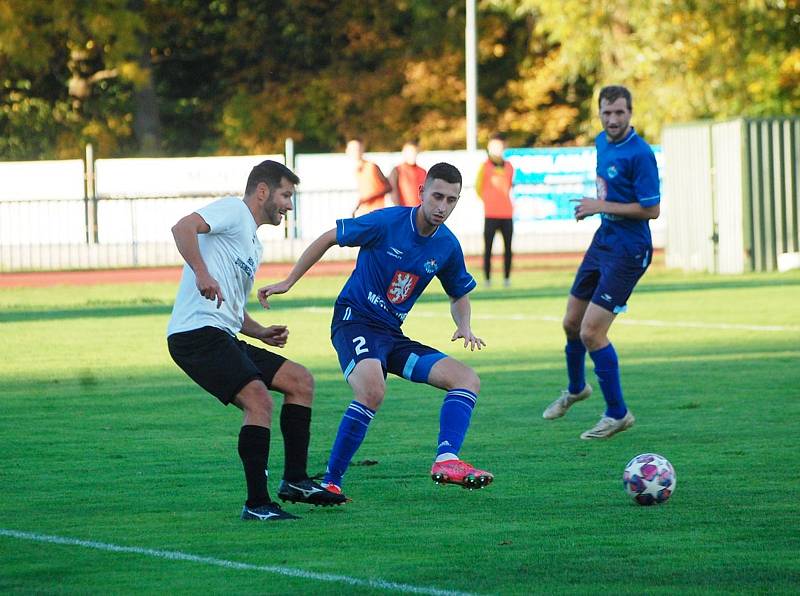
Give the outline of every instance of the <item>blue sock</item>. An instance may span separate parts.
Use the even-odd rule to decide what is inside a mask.
[[[607,405],[605,415],[617,419],[623,418],[627,412],[627,408],[623,398],[619,372],[618,358],[613,346],[610,342],[606,347],[589,353],[595,365],[595,372],[605,400]]]
[[[440,412],[440,429],[438,437],[437,457],[445,453],[452,453],[457,455],[461,447],[470,423],[471,415],[477,399],[477,395],[467,389],[454,389],[446,393]]]
[[[569,381],[568,390],[570,394],[576,394],[583,390],[586,384],[585,377],[585,359],[586,349],[582,341],[578,340],[568,340],[565,349],[568,377]]]
[[[332,448],[323,482],[335,484],[341,486],[343,476],[347,469],[351,460],[365,438],[369,424],[375,415],[375,411],[354,400],[350,404],[344,414],[339,427],[337,435]]]

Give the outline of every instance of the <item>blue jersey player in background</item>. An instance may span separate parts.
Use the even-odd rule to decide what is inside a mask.
[[[587,350],[595,366],[595,372],[606,403],[605,413],[594,427],[581,434],[581,439],[598,439],[607,438],[632,426],[636,420],[625,404],[621,387],[617,354],[607,335],[616,315],[626,310],[626,303],[636,284],[651,263],[652,247],[649,220],[659,217],[660,189],[656,161],[651,149],[630,124],[632,112],[631,93],[623,86],[609,86],[602,89],[599,96],[599,112],[604,131],[597,136],[597,199],[583,197],[576,201],[575,216],[578,221],[599,213],[602,221],[578,270],[569,296],[563,324],[567,340],[565,351],[569,384],[559,397],[545,409],[543,416],[546,420],[562,417],[573,404],[589,397],[593,390],[585,379],[584,363]]]
[[[446,391],[441,410],[437,454],[430,473],[435,482],[457,484],[467,488],[481,488],[492,482],[493,475],[461,460],[458,455],[469,425],[480,387],[479,378],[471,368],[436,349],[410,339],[402,333],[401,326],[417,299],[435,276],[439,279],[451,302],[451,314],[457,326],[451,340],[463,339],[464,348],[479,349],[486,344],[471,331],[471,310],[468,293],[477,286],[474,278],[467,272],[460,244],[444,223],[457,205],[463,180],[458,169],[448,163],[438,163],[431,168],[420,191],[421,206],[415,207],[393,207],[379,210],[357,218],[337,220],[337,227],[321,235],[304,252],[287,278],[282,282],[261,288],[258,293],[261,304],[268,309],[268,296],[287,292],[334,244],[360,247],[355,268],[338,297],[334,307],[331,335],[344,376],[352,389],[354,398],[344,413],[330,456],[322,485],[340,495],[343,476],[366,434],[369,425],[385,396],[387,371],[415,382],[428,384]]]

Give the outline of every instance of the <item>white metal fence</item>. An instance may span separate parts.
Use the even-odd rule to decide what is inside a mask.
[[[182,263],[169,230],[179,218],[222,196],[240,196],[251,167],[266,158],[284,161],[283,155],[230,157],[94,160],[89,156],[86,171],[82,161],[0,163],[0,271],[106,268],[173,265]],[[265,261],[293,261],[321,232],[334,227],[336,218],[349,217],[356,201],[352,167],[343,154],[297,155],[293,167],[301,179],[293,209],[282,226],[262,226],[259,230]],[[426,168],[441,160],[455,164],[465,176],[462,197],[448,224],[460,239],[466,255],[483,253],[483,208],[474,191],[474,176],[485,152],[422,152],[419,163]],[[569,220],[543,221],[515,220],[514,250],[518,252],[575,252],[585,250],[599,221],[576,222]],[[367,155],[387,173],[400,159],[399,153],[379,153]],[[355,257],[355,250],[336,247],[325,256],[331,260]],[[653,226],[655,246],[663,248],[664,228],[657,224]],[[495,253],[502,250],[501,241],[495,242]]]

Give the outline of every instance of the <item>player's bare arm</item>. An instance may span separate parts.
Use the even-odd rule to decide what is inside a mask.
[[[216,300],[218,309],[224,300],[219,283],[209,272],[200,252],[198,241],[198,234],[210,233],[210,227],[198,213],[191,213],[178,221],[171,229],[178,251],[195,274],[197,289],[202,296],[209,300]]]
[[[391,170],[388,179],[391,189],[390,194],[392,203],[395,205],[400,205],[399,178],[398,168],[396,167]]]
[[[242,334],[259,340],[268,345],[278,347],[284,347],[287,342],[289,332],[287,326],[281,325],[263,326],[250,316],[246,309],[244,312],[244,319],[241,331]]]
[[[329,248],[336,244],[336,229],[333,228],[320,236],[309,245],[307,249],[303,252],[287,278],[280,282],[266,286],[260,288],[257,293],[259,301],[264,308],[269,309],[268,299],[270,295],[286,293],[316,262],[318,262]]]
[[[475,192],[480,200],[484,201],[483,200],[482,191],[483,193],[483,182],[485,171],[485,163],[482,163],[479,167],[475,183]]]
[[[646,220],[659,218],[660,212],[660,206],[657,204],[650,207],[644,207],[639,203],[621,203],[610,201],[596,199],[589,197],[584,197],[580,199],[573,199],[575,216],[576,220],[580,221],[592,215],[600,213],[605,213],[617,215],[625,218]]]
[[[361,205],[369,203],[386,195],[392,192],[392,186],[387,179],[379,169],[376,170],[382,184],[382,188],[371,195],[360,198],[357,204],[355,212]]]
[[[387,194],[391,192],[391,187],[387,180],[385,187],[380,191],[366,197],[359,199],[357,206],[367,204],[375,200],[383,197]]]
[[[455,341],[460,338],[464,340],[464,348],[469,347],[472,352],[476,349],[480,350],[486,345],[484,341],[472,332],[470,323],[471,315],[471,307],[468,294],[456,299],[451,298],[451,314],[457,328],[450,341]]]

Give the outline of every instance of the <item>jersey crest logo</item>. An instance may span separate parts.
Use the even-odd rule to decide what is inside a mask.
[[[424,268],[427,273],[431,274],[435,273],[438,269],[438,262],[433,258],[429,258],[424,264]]]
[[[387,291],[387,297],[392,304],[400,304],[409,298],[420,276],[398,270],[396,271]]]
[[[615,165],[612,165],[607,168],[607,174],[610,179],[611,179],[615,178],[618,174],[618,172]]]

